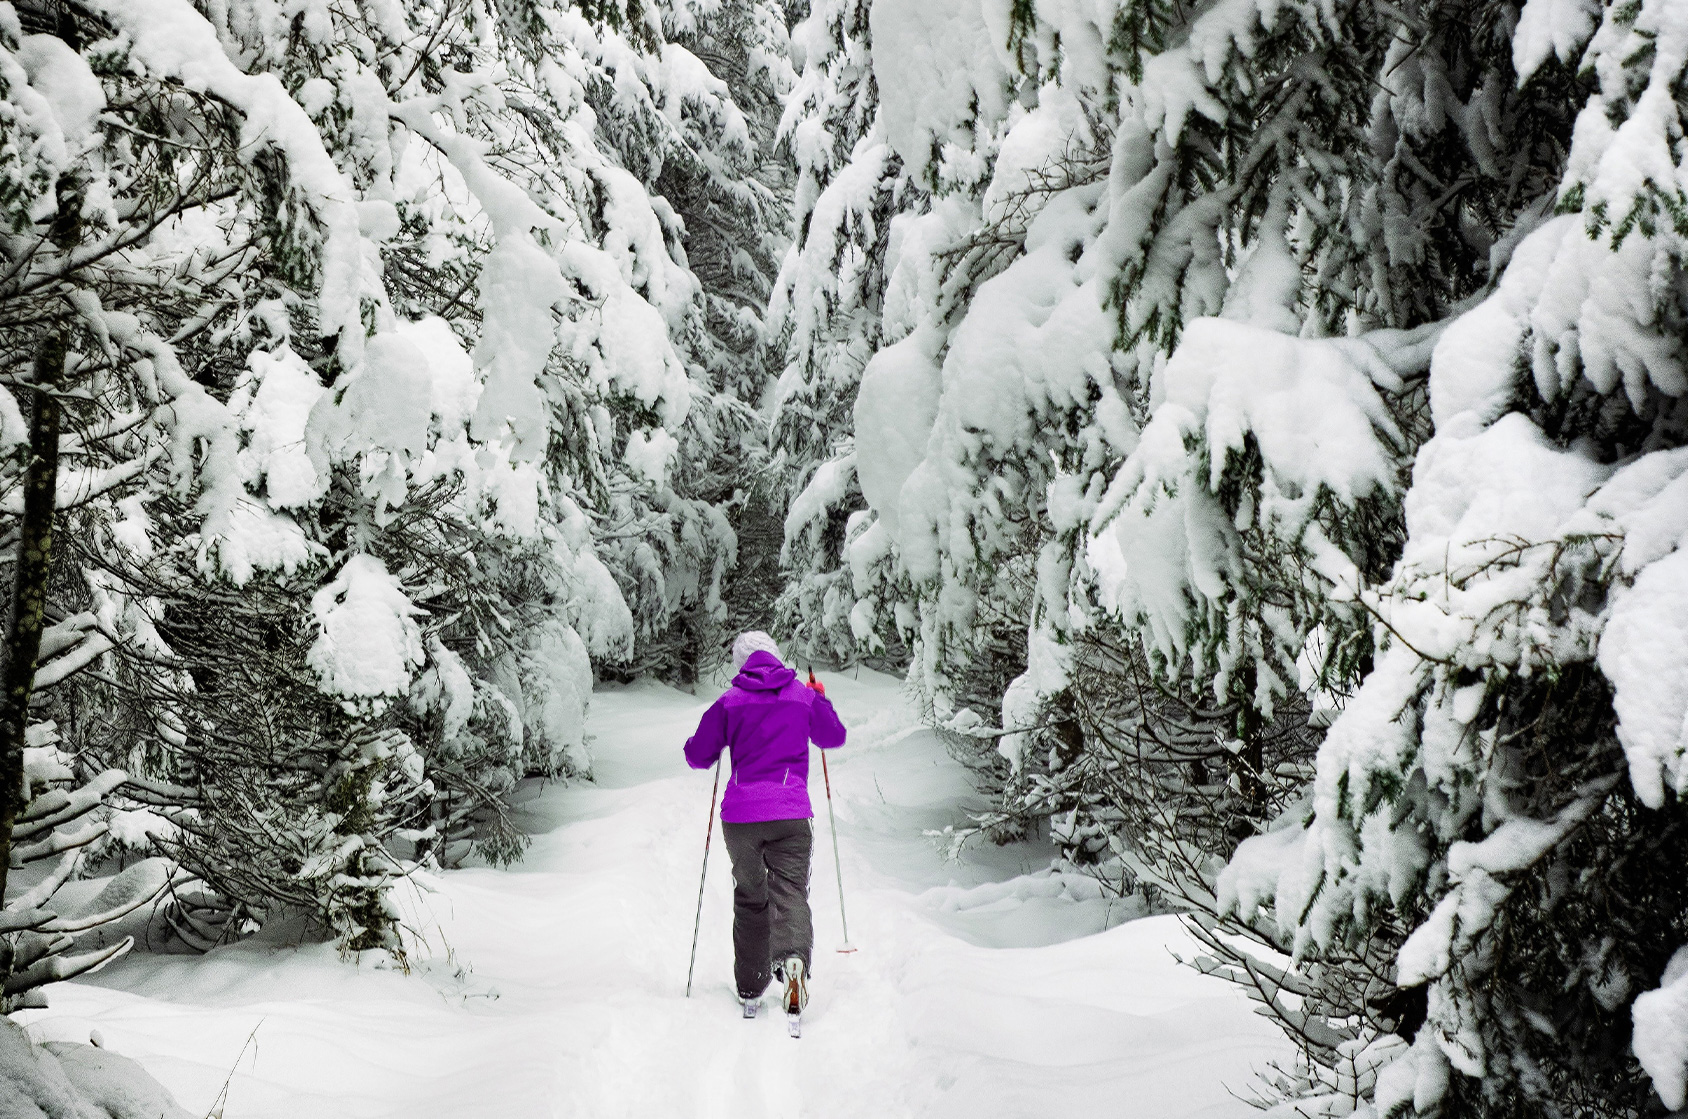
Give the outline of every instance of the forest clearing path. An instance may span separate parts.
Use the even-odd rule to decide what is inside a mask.
[[[1049,849],[1017,844],[946,860],[922,831],[965,821],[965,808],[981,805],[964,771],[908,712],[895,680],[863,671],[858,678],[822,674],[852,738],[830,759],[852,936],[860,951],[841,956],[838,896],[818,765],[811,786],[818,813],[812,895],[817,936],[813,994],[801,1041],[790,1040],[771,997],[758,1020],[742,1021],[731,984],[731,877],[718,832],[709,863],[694,995],[683,998],[710,776],[688,770],[679,750],[708,701],[652,683],[600,690],[594,700],[595,782],[545,788],[523,806],[520,822],[535,838],[524,860],[508,870],[479,867],[433,875],[405,902],[430,954],[409,976],[340,959],[330,945],[295,946],[271,931],[200,957],[138,953],[89,981],[51,987],[52,1008],[25,1016],[36,1037],[84,1040],[96,1028],[110,1048],[138,1059],[195,1114],[206,1114],[228,1079],[227,1119],[671,1119],[1130,1117],[1245,1116],[1254,1070],[1287,1048],[1239,990],[1175,962],[1196,952],[1174,918],[1129,920],[1085,878],[1048,872]]]

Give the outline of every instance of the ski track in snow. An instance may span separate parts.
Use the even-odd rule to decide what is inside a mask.
[[[1047,872],[1048,850],[1025,845],[977,850],[949,863],[921,831],[959,822],[981,802],[935,736],[914,723],[891,677],[822,675],[852,735],[831,760],[854,954],[844,955],[819,764],[811,776],[817,815],[812,897],[817,938],[812,996],[801,1040],[791,1041],[771,991],[758,1020],[742,1021],[731,984],[730,868],[717,831],[709,868],[693,998],[683,997],[711,775],[687,770],[679,749],[708,701],[648,682],[595,694],[596,782],[544,788],[519,813],[535,841],[513,869],[470,868],[434,876],[406,903],[425,942],[411,976],[342,959],[330,945],[295,945],[275,930],[200,957],[139,952],[90,980],[50,987],[51,1009],[21,1016],[37,1038],[84,1041],[95,1028],[109,1048],[137,1059],[195,1114],[206,1115],[227,1080],[227,1119],[530,1119],[564,1117],[1037,1119],[1074,1116],[1211,1117],[1250,1115],[1254,1071],[1289,1051],[1240,990],[1175,962],[1196,950],[1173,917],[1118,922],[1113,903]]]

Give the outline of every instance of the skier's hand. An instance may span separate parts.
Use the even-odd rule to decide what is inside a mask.
[[[824,698],[826,694],[824,685],[816,678],[811,669],[808,674],[808,678],[806,686]]]

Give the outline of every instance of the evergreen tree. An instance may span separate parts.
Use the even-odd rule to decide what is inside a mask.
[[[1379,659],[1322,746],[1309,814],[1243,846],[1227,875],[1223,900],[1245,916],[1266,897],[1301,955],[1348,953],[1369,940],[1387,945],[1392,984],[1425,1009],[1423,1029],[1362,1032],[1376,1112],[1645,1115],[1655,1090],[1669,1108],[1680,1107],[1685,1074],[1664,1009],[1679,997],[1669,965],[1688,915],[1675,882],[1683,848],[1677,761],[1681,753],[1681,613],[1667,603],[1681,596],[1680,467],[1684,437],[1681,322],[1681,183],[1657,162],[1681,130],[1683,49],[1672,46],[1666,6],[1626,5],[1574,26],[1545,26],[1540,12],[1518,24],[1514,56],[1531,82],[1550,53],[1582,58],[1600,84],[1582,109],[1555,204],[1561,214],[1523,236],[1493,294],[1449,325],[1437,343],[1428,386],[1436,435],[1419,451],[1407,496],[1404,553],[1387,580],[1357,595],[1379,624]]]
[[[836,0],[810,6],[807,16],[792,32],[793,55],[801,71],[787,100],[778,135],[797,171],[789,217],[796,239],[783,260],[769,310],[770,329],[783,348],[784,362],[775,393],[772,438],[784,486],[778,504],[785,512],[781,561],[791,571],[777,611],[787,644],[811,658],[836,662],[853,660],[863,652],[896,654],[901,643],[876,609],[891,603],[868,595],[870,557],[858,573],[845,554],[864,526],[865,514],[853,447],[853,408],[863,368],[887,331],[883,303],[894,216],[919,205],[923,192],[908,177],[882,134],[872,56],[869,2]]]
[[[202,946],[245,931],[280,905],[313,911],[351,947],[403,950],[389,891],[412,858],[514,857],[523,840],[505,821],[504,797],[522,776],[587,773],[585,715],[596,665],[632,660],[688,602],[709,603],[733,554],[716,461],[742,455],[758,352],[741,308],[760,299],[758,288],[706,287],[687,265],[684,220],[656,191],[665,155],[697,193],[700,225],[728,198],[738,218],[776,228],[742,117],[723,81],[668,34],[658,10],[644,5],[333,3],[294,17],[263,0],[199,8],[185,0],[0,6],[0,102],[11,128],[0,158],[5,233],[0,348],[15,368],[55,329],[66,339],[71,383],[60,513],[70,521],[48,601],[84,671],[51,698],[67,756],[83,771],[122,770],[113,837],[88,849],[93,858],[133,845],[169,854],[197,878],[171,912],[185,939]],[[776,7],[743,6],[718,14],[723,36],[779,80]],[[17,448],[22,423],[9,395],[0,404],[0,439]],[[677,7],[670,28],[704,43],[711,33]],[[765,272],[778,248],[756,242]]]
[[[1635,902],[1622,919],[1646,947],[1627,954],[1581,931],[1660,874],[1675,852],[1663,786],[1674,782],[1675,700],[1628,700],[1622,676],[1642,663],[1674,680],[1663,595],[1675,538],[1656,520],[1680,421],[1677,140],[1682,136],[1677,27],[1661,4],[1586,10],[1474,0],[1396,5],[1016,5],[1006,14],[958,1],[869,10],[877,127],[919,190],[892,219],[873,338],[837,464],[792,505],[799,531],[850,499],[853,472],[869,511],[830,536],[811,526],[792,596],[847,556],[856,632],[896,628],[914,647],[913,679],[1004,788],[995,829],[1047,815],[1074,858],[1296,955],[1289,972],[1209,935],[1214,965],[1252,984],[1309,1058],[1287,1091],[1330,1111],[1416,1106],[1636,1111],[1648,1090],[1622,1058],[1629,999],[1660,976],[1679,916]],[[1565,876],[1595,849],[1638,869],[1610,892]],[[1439,1059],[1476,1078],[1436,1089]],[[1653,605],[1646,628],[1622,609],[1629,593]],[[1257,907],[1277,890],[1277,924]],[[1566,924],[1538,915],[1551,898]]]

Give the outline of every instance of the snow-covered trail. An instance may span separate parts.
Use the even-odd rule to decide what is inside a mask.
[[[227,1119],[630,1117],[1014,1117],[1247,1115],[1251,1071],[1285,1047],[1238,991],[1174,962],[1171,951],[1192,951],[1173,919],[1125,920],[1084,881],[1038,872],[1048,855],[1030,848],[995,848],[961,864],[944,861],[921,831],[959,821],[972,796],[964,772],[907,713],[893,679],[824,677],[853,737],[831,760],[852,937],[861,951],[842,956],[836,882],[816,766],[816,977],[802,1041],[790,1041],[778,1013],[742,1022],[731,991],[730,874],[719,838],[710,860],[694,997],[683,998],[710,775],[687,770],[679,752],[705,701],[651,683],[600,692],[593,702],[597,783],[547,789],[523,810],[535,843],[513,870],[469,869],[436,876],[412,902],[431,954],[410,976],[341,960],[329,946],[296,947],[271,934],[200,957],[137,954],[90,982],[53,987],[51,1009],[29,1016],[36,1036],[85,1040],[93,1027],[110,1047],[138,1059],[192,1111],[204,1115],[228,1080]]]

